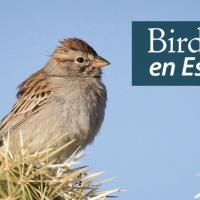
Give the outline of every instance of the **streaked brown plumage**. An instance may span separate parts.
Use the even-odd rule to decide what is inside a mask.
[[[72,149],[68,152],[64,152],[60,157],[65,158],[79,146],[83,148],[89,143],[92,142],[100,128],[104,117],[106,102],[106,91],[104,86],[101,81],[101,67],[109,64],[109,62],[98,56],[94,49],[85,42],[75,38],[62,41],[61,45],[56,49],[46,65],[40,70],[32,75],[26,80],[19,85],[17,96],[18,101],[13,107],[10,113],[1,121],[0,128],[0,137],[6,136],[10,131],[11,145],[13,144],[14,148],[18,148],[19,140],[16,135],[21,129],[26,141],[33,141],[29,150],[34,151],[49,140],[54,136],[63,137],[65,138],[62,143],[65,143],[72,139],[76,139],[76,142]]]

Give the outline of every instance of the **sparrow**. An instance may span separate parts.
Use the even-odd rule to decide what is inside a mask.
[[[62,40],[55,50],[44,67],[29,77],[18,86],[17,101],[8,115],[3,118],[0,123],[0,141],[3,148],[5,139],[9,134],[9,145],[15,150],[19,149],[20,144],[19,131],[23,134],[24,143],[29,143],[28,147],[30,152],[35,152],[54,138],[56,138],[55,142],[52,142],[52,147],[59,147],[73,140],[75,141],[64,151],[57,156],[58,161],[63,161],[71,155],[78,148],[82,149],[93,142],[95,137],[98,133],[104,119],[107,97],[106,89],[101,79],[102,75],[102,67],[110,64],[108,61],[98,55],[96,51],[87,43],[80,39],[72,38]]]

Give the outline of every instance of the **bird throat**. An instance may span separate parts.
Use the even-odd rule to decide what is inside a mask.
[[[81,70],[81,77],[86,77],[97,78],[101,78],[102,73],[100,69],[95,69],[92,67],[88,67],[90,66],[83,68]]]

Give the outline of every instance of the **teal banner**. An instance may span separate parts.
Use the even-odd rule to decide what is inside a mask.
[[[199,86],[200,84],[200,22],[182,22],[167,22],[155,21],[151,22],[137,21],[133,21],[132,24],[132,85],[135,86]]]

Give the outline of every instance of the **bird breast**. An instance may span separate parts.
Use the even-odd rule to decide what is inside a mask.
[[[54,127],[62,134],[64,134],[71,139],[75,139],[78,138],[82,142],[81,146],[84,146],[92,142],[99,130],[103,121],[105,112],[106,102],[107,97],[106,94],[106,90],[103,84],[98,80],[92,78],[84,79],[74,80],[68,80],[60,85],[58,89],[54,93],[52,99],[52,118],[54,118]]]

